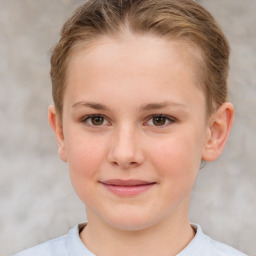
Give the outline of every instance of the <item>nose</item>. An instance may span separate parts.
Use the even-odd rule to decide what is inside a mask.
[[[121,127],[114,132],[112,137],[111,144],[109,149],[108,158],[109,162],[113,165],[121,167],[123,169],[127,169],[131,168],[136,167],[142,164],[144,160],[144,158],[141,146],[139,139],[138,132],[134,129],[130,127],[126,126],[122,127]]]

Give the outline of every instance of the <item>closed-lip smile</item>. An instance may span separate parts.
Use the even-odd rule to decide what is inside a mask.
[[[110,180],[105,180],[98,182],[101,184],[108,190],[114,194],[120,196],[135,196],[140,194],[148,190],[153,187],[157,183],[155,182],[148,181],[133,179],[126,180],[120,179],[108,179]]]

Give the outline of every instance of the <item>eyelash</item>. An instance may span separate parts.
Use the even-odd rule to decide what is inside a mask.
[[[145,124],[146,124],[151,120],[153,120],[153,118],[164,118],[164,124],[162,125],[153,125],[155,124],[147,125],[148,126],[152,126],[161,128],[164,127],[168,126],[178,121],[173,117],[167,115],[161,114],[154,114],[149,117],[146,122],[142,123]],[[103,124],[102,124],[96,125],[92,123],[92,118],[103,118],[103,123],[106,121],[109,122],[105,116],[104,115],[96,114],[91,114],[93,115],[84,116],[81,120],[81,122],[85,123],[89,126],[94,127],[100,126],[98,127],[105,125]],[[91,118],[91,124],[88,123]],[[168,124],[165,123],[168,122]]]
[[[153,118],[163,118],[165,119],[165,123],[163,125],[158,125],[160,126],[152,124],[152,126],[159,127],[159,128],[166,127],[176,122],[178,122],[176,121],[178,120],[173,117],[163,114],[153,114],[155,115],[151,115],[148,119],[146,123],[150,121],[151,120],[153,120]],[[166,123],[167,121],[168,123],[167,125]]]
[[[97,125],[91,124],[88,123],[90,119],[95,118],[103,118],[103,122],[107,121],[108,122],[106,117],[104,115],[96,114],[91,114],[93,115],[84,116],[81,120],[82,123],[85,123],[89,126],[97,127],[98,126],[102,126],[102,123],[101,125]]]

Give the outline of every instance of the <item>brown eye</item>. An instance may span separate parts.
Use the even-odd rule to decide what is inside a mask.
[[[168,115],[158,114],[160,115],[152,115],[145,124],[145,125],[150,126],[162,128],[163,127],[168,127],[168,126],[177,122],[177,119]]]
[[[153,117],[152,120],[153,124],[156,126],[162,126],[166,124],[166,122],[167,118],[164,116],[155,116],[157,117]]]
[[[100,116],[94,116],[90,118],[91,120],[91,124],[97,126],[103,125],[104,123],[104,117]]]
[[[103,115],[94,114],[86,116],[85,116],[81,118],[81,122],[85,124],[90,127],[101,127],[110,126],[111,124],[112,123],[108,121],[108,119]]]

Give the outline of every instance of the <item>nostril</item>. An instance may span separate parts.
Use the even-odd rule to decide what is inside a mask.
[[[113,161],[112,164],[114,166],[121,166],[125,168],[128,168],[132,166],[133,167],[138,165],[138,163],[134,161],[130,162],[129,162],[126,164],[119,163],[115,161]]]
[[[118,163],[114,161],[115,162],[112,162],[113,165],[118,166],[119,164]]]

